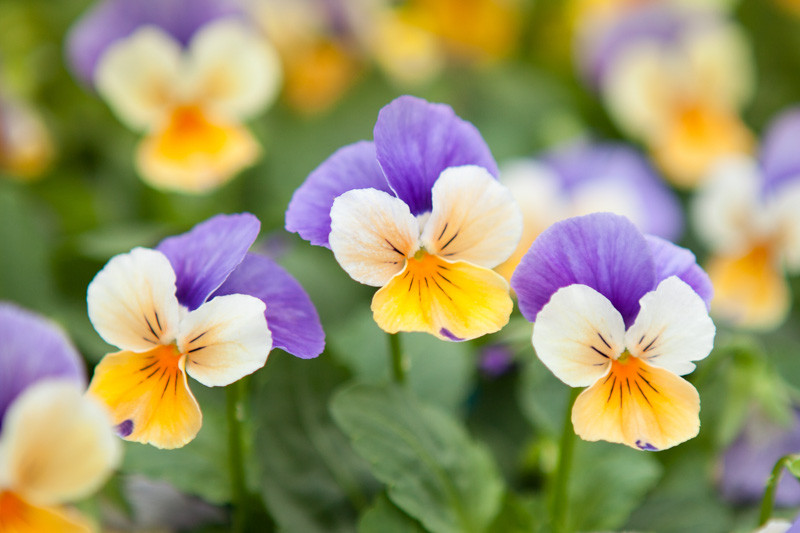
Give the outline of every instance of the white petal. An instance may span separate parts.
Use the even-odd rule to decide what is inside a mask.
[[[432,188],[432,213],[423,230],[421,241],[427,250],[450,261],[462,260],[487,268],[493,268],[507,259],[518,245],[522,232],[522,217],[519,207],[510,191],[483,168],[478,166],[449,167],[442,172]]]
[[[124,350],[139,352],[150,350],[156,345],[170,342],[174,339],[177,328],[180,305],[176,297],[176,276],[168,259],[161,252],[144,248],[136,248],[130,252],[113,257],[95,277],[88,287],[87,296],[89,318],[100,336],[107,342]]]
[[[196,101],[203,103],[206,108],[227,119],[243,119],[258,113],[274,100],[280,85],[281,73],[277,52],[265,39],[239,19],[227,18],[206,25],[192,39],[189,50],[187,79],[185,86]]]
[[[558,290],[538,314],[533,330],[533,345],[539,359],[562,381],[572,387],[590,386],[607,372],[612,359],[616,359],[622,352],[625,328],[622,317],[605,296],[585,285],[575,284]]]
[[[113,431],[109,416],[102,406],[87,396],[72,382],[53,380],[43,380],[27,388],[11,405],[5,416],[2,438],[2,463],[7,470],[7,482],[10,488],[35,505],[51,505],[73,501],[89,495],[101,486],[119,462],[121,454],[120,443]]]
[[[732,254],[745,252],[753,241],[769,230],[770,223],[764,218],[763,208],[760,204],[762,178],[756,161],[746,156],[731,156],[719,161],[697,194],[691,207],[695,227],[708,246],[717,252]]]
[[[404,202],[384,192],[373,189],[358,189],[346,192],[335,199],[331,211],[331,228],[329,243],[337,260],[345,271],[355,280],[371,286],[382,286],[403,269],[407,257],[413,256],[418,249],[419,229],[418,222]]]
[[[185,370],[188,374],[207,386],[222,386],[227,385],[263,367],[272,347],[272,335],[268,328],[264,314],[266,306],[262,301],[249,295],[235,294],[216,297],[188,314],[181,323],[178,339],[178,350],[186,356]]]
[[[777,244],[779,252],[782,256],[789,271],[793,273],[800,271],[800,208],[800,179],[791,183],[783,186],[776,192],[777,196],[770,205],[769,209],[777,235]]]
[[[107,102],[119,119],[134,129],[149,129],[164,117],[177,96],[177,88],[181,78],[181,45],[160,29],[152,26],[144,26],[129,36],[112,44],[101,57],[95,73],[95,83],[98,91]]]
[[[695,366],[692,362],[705,358],[711,351],[716,330],[703,301],[688,284],[673,275],[661,282],[655,290],[644,295],[640,301],[640,311],[634,323],[625,334],[625,345],[632,355],[645,361],[649,364],[663,368],[678,375],[685,375],[694,370]]]

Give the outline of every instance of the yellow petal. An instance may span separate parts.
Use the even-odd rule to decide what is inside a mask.
[[[409,258],[406,268],[375,294],[371,304],[375,320],[380,327],[391,334],[400,331],[418,331],[427,332],[445,340],[460,340],[469,339],[497,331],[507,323],[513,306],[507,282],[495,272],[463,262],[451,263],[431,254],[424,254],[420,258]]]
[[[284,93],[289,105],[296,110],[308,114],[318,113],[329,107],[340,98],[345,91],[353,84],[359,71],[359,66],[355,58],[341,46],[331,41],[321,40],[313,43],[298,43],[298,46],[286,49],[283,57],[285,73]]]
[[[668,371],[648,365],[635,357],[622,358],[612,363],[609,373],[595,384],[581,393],[573,406],[572,420],[576,433],[585,440],[592,441],[603,440],[620,443],[636,448],[648,450],[659,450],[668,448],[694,437],[699,432],[699,395],[691,384]]]
[[[174,109],[164,127],[144,139],[138,148],[137,159],[138,168],[144,179],[154,187],[185,192],[204,192],[222,185],[238,172],[255,161],[259,153],[259,146],[249,132],[242,126],[215,121],[196,106],[183,106]]]
[[[715,294],[712,303],[712,313],[739,326],[755,329],[768,329],[776,327],[785,319],[789,311],[791,301],[788,287],[783,275],[769,246],[760,244],[741,256],[717,256],[710,261],[707,269],[713,285]]]
[[[173,345],[160,346],[146,353],[120,352],[107,355],[97,366],[88,392],[107,405],[111,413],[114,424],[118,425],[123,437],[129,440],[151,444],[160,448],[174,448],[183,446],[195,437],[202,425],[202,416],[199,407],[188,386],[184,369],[185,359]]]
[[[706,176],[712,164],[722,156],[737,154],[747,154],[751,152],[754,142],[751,133],[738,117],[730,110],[716,108],[710,105],[691,105],[677,109],[670,124],[655,136],[652,146],[653,155],[656,161],[675,185],[682,187],[694,187]]]
[[[26,502],[15,494],[11,492],[0,492],[0,533],[89,533],[92,529],[87,520],[75,512],[53,508],[47,508],[34,506]]]

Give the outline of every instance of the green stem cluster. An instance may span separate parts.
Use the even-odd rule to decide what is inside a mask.
[[[571,420],[571,414],[573,405],[580,392],[576,387],[569,390],[569,399],[565,411],[560,442],[560,451],[556,470],[553,481],[553,493],[551,511],[551,524],[555,533],[566,533],[569,529],[567,519],[569,477],[572,467],[575,442],[575,437]]]
[[[759,525],[762,526],[766,524],[771,517],[776,493],[784,468],[788,467],[790,464],[800,459],[800,455],[796,454],[790,454],[780,458],[775,464],[768,480],[761,506],[759,517]]]
[[[392,374],[394,382],[400,385],[404,384],[406,380],[406,362],[402,350],[400,338],[398,333],[393,334],[389,334],[389,344],[392,367]]]

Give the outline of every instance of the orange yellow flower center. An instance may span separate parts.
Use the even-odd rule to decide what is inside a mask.
[[[200,107],[195,105],[178,106],[173,110],[168,122],[158,139],[157,149],[166,159],[182,160],[197,152],[212,154],[220,153],[226,146],[229,134],[227,129],[210,121]]]

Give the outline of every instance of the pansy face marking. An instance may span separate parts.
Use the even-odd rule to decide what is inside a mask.
[[[164,448],[180,447],[191,441],[200,429],[202,418],[199,407],[188,386],[187,374],[207,386],[225,386],[263,367],[273,344],[302,357],[314,357],[322,351],[323,335],[316,313],[299,285],[267,258],[246,253],[258,233],[259,222],[247,214],[215,217],[181,236],[166,239],[157,250],[139,248],[113,258],[95,278],[88,288],[89,317],[97,331],[108,343],[118,346],[123,351],[107,355],[96,368],[88,391],[109,406],[120,436]],[[268,311],[265,301],[276,307]]]
[[[375,130],[375,143],[359,143],[341,149],[318,168],[295,194],[287,214],[287,229],[298,232],[314,244],[328,245],[342,267],[355,281],[380,288],[371,301],[376,323],[387,332],[424,331],[446,340],[465,340],[499,330],[508,320],[512,307],[507,281],[491,270],[511,255],[521,235],[521,214],[510,192],[495,179],[496,167],[487,148],[474,127],[455,116],[449,107],[403,96],[382,109]]]
[[[710,298],[710,283],[689,252],[659,239],[646,240],[625,218],[605,213],[571,219],[554,225],[531,248],[512,279],[524,316],[534,319],[532,342],[539,358],[560,380],[572,387],[589,387],[579,395],[572,410],[572,420],[576,433],[587,441],[606,440],[645,450],[662,450],[694,437],[699,429],[699,398],[696,389],[681,377],[695,369],[694,361],[705,358],[712,348],[715,328],[708,314],[707,302]]]

